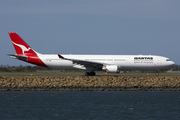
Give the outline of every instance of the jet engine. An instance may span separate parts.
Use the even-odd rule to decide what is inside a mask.
[[[118,66],[116,65],[107,65],[105,68],[106,72],[114,72],[118,73],[119,71]]]

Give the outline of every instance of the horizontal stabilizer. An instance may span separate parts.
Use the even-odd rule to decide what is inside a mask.
[[[10,54],[6,54],[9,56],[13,58],[22,60],[27,61],[27,58],[29,57],[25,56],[21,56]]]

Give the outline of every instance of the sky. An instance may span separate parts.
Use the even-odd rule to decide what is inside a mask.
[[[177,64],[180,64],[180,10],[180,0],[0,0],[0,65],[9,65],[13,66],[26,65],[31,65],[31,64],[11,58],[5,54],[16,54],[16,53],[9,37],[8,32],[16,32],[36,51],[43,54],[81,54],[126,55],[140,55],[138,54],[147,55],[157,55],[167,57],[169,58]]]

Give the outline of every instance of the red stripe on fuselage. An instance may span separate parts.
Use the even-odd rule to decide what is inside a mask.
[[[21,60],[23,61],[33,64],[43,67],[47,67],[48,69],[48,67],[45,63],[44,65],[44,61],[43,63],[42,61],[37,55],[35,56],[28,56],[27,61],[25,60]],[[20,60],[22,59],[18,59]]]
[[[40,66],[44,67],[48,67],[48,66],[44,64],[41,60],[41,59],[38,58],[40,57],[36,57],[32,56],[34,57],[28,57],[27,62]]]

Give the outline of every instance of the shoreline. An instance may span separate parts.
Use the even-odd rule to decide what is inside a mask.
[[[35,76],[36,77],[31,76],[11,77],[0,76],[0,91],[180,91],[180,77],[178,76],[139,76],[135,77],[125,76],[115,76],[117,77],[111,76],[103,76],[99,77],[93,76],[94,77],[78,76],[55,77],[51,77]]]

